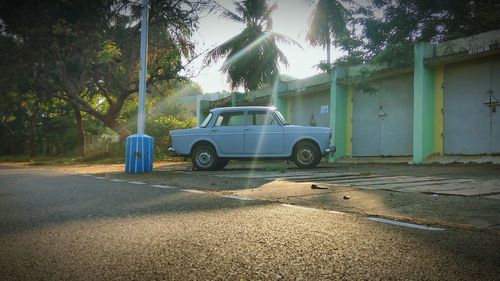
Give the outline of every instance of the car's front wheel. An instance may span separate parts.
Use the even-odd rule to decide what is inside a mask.
[[[213,170],[217,168],[218,158],[214,148],[208,145],[203,144],[196,146],[192,153],[192,162],[195,169],[205,171]]]
[[[310,142],[301,142],[295,147],[293,155],[293,159],[296,165],[301,168],[314,168],[319,164],[321,157],[320,151],[316,145]]]

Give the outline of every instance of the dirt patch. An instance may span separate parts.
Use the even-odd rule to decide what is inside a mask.
[[[498,226],[500,222],[500,206],[497,200],[488,198],[455,196],[445,196],[433,194],[425,194],[401,192],[395,192],[384,190],[370,190],[354,188],[345,186],[323,185],[324,189],[312,189],[312,182],[303,182],[299,183],[277,180],[258,187],[246,190],[234,191],[236,195],[294,205],[359,214],[368,216],[385,217],[403,221],[444,227],[449,228],[468,229],[472,228],[487,229],[498,232]]]
[[[85,164],[63,165],[42,165],[37,167],[43,167],[45,169],[50,169],[57,172],[69,173],[80,174],[92,174],[101,175],[111,173],[124,173],[125,169],[125,164],[121,163],[122,164]],[[161,162],[155,162],[152,168],[157,169],[158,167],[181,166],[186,165],[186,162],[171,162],[163,161]],[[8,163],[4,163],[5,165],[12,166],[33,166],[28,163],[18,163],[14,164]]]

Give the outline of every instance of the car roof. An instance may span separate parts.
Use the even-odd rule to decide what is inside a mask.
[[[240,106],[236,107],[227,107],[215,108],[209,111],[216,113],[228,111],[246,111],[250,110],[267,111],[275,111],[276,109],[275,107],[269,106]]]

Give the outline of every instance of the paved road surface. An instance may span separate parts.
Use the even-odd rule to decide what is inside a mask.
[[[224,197],[220,195],[123,181],[58,173],[40,168],[0,168],[0,280],[266,280],[500,280],[500,237],[490,233],[452,230],[430,231],[384,224],[368,220],[364,217],[266,202]]]

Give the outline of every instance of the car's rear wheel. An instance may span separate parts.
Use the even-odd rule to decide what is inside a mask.
[[[195,147],[192,153],[192,162],[195,169],[205,171],[213,170],[217,168],[218,158],[214,148],[211,145],[202,144]]]
[[[319,149],[315,144],[308,141],[305,141],[298,144],[294,150],[293,159],[296,165],[301,168],[313,168],[317,166],[320,162],[321,156]]]

